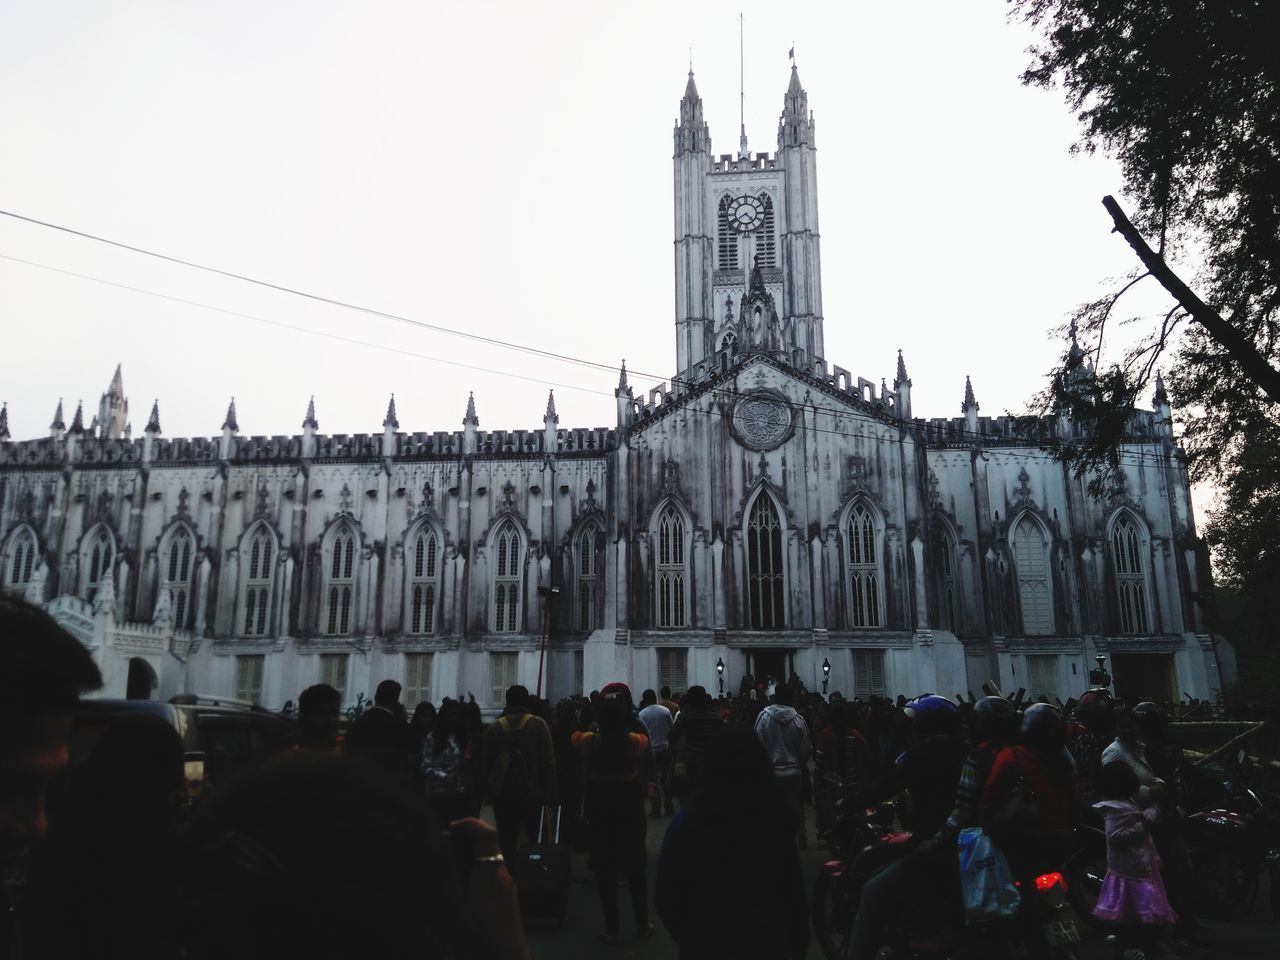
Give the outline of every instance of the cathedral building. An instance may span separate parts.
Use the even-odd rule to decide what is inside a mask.
[[[1105,655],[1122,696],[1209,696],[1220,683],[1197,598],[1209,581],[1193,523],[1188,480],[1163,387],[1131,423],[1116,481],[1098,497],[1032,439],[1043,428],[1070,438],[1074,424],[984,416],[966,378],[959,417],[916,417],[902,353],[891,382],[857,376],[825,357],[814,120],[794,66],[780,116],[776,152],[716,155],[691,72],[674,129],[676,375],[640,396],[620,371],[613,427],[561,427],[552,396],[540,428],[481,431],[482,402],[468,399],[460,430],[402,431],[392,398],[378,433],[322,434],[313,400],[296,435],[242,435],[233,401],[216,437],[166,438],[157,405],[134,438],[119,368],[90,425],[79,407],[67,427],[60,403],[47,437],[13,441],[0,411],[0,588],[41,604],[91,649],[104,671],[106,696],[163,696],[189,692],[281,705],[318,680],[337,686],[349,703],[389,676],[402,682],[406,704],[474,694],[486,709],[500,706],[506,686],[519,682],[555,698],[623,678],[633,686],[737,690],[742,676],[797,675],[810,687],[852,695],[979,692],[983,681],[1063,700],[1085,689],[1096,654]]]

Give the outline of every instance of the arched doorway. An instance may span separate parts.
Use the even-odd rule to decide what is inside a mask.
[[[126,693],[126,699],[133,700],[146,700],[151,699],[158,683],[156,673],[149,663],[143,659],[135,657],[130,659],[127,678]]]

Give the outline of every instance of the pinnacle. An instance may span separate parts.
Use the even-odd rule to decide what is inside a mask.
[[[158,403],[158,398],[153,403],[149,419],[146,425],[144,432],[157,434],[161,433],[161,427],[159,418]]]
[[[623,359],[621,365],[620,376],[618,386],[618,392],[626,392],[629,388],[625,363],[625,359]]]
[[[797,66],[793,63],[791,66],[791,75],[788,90],[788,94],[803,93],[803,88],[799,80]]]
[[[83,419],[83,405],[82,401],[78,401],[77,409],[76,409],[70,429],[74,433],[83,433],[85,430]]]
[[[544,422],[553,422],[558,423],[559,419],[556,410],[554,398],[554,392],[552,389],[549,393],[548,401],[544,417]]]
[[[116,368],[108,390],[108,395],[112,395],[120,397],[124,396],[122,381],[122,366],[119,362]]]
[[[903,356],[903,351],[899,349],[897,355],[897,366],[895,378],[895,388],[903,384],[911,385],[908,377]]]
[[[6,401],[0,408],[0,440],[6,440],[10,438],[10,433],[8,424],[7,405]]]
[[[1153,398],[1153,403],[1158,406],[1162,405],[1166,406],[1170,403],[1163,380],[1159,370],[1156,370],[1156,381],[1155,392]]]
[[[392,394],[388,406],[386,416],[382,424],[384,428],[389,427],[394,430],[399,429],[399,424],[396,413],[394,394]]]
[[[230,430],[237,433],[239,429],[237,419],[234,396],[230,401],[225,420],[222,426],[222,430]]]
[[[465,425],[478,426],[479,422],[475,406],[473,392],[470,391],[463,423]]]
[[[302,428],[314,430],[318,429],[318,423],[316,419],[314,396],[312,396],[309,401],[306,412],[305,418],[302,424]]]
[[[961,410],[966,413],[970,408],[977,411],[980,407],[976,400],[970,378],[967,374],[966,379],[964,399]]]
[[[63,400],[60,398],[56,409],[54,418],[50,425],[50,429],[55,430],[65,430],[66,426],[64,421],[63,408]]]
[[[684,95],[684,99],[689,100],[695,100],[699,99],[699,94],[694,79],[694,74],[691,68],[688,75],[688,80]]]

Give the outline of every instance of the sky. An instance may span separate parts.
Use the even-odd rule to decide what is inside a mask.
[[[1136,263],[1099,201],[1110,192],[1124,202],[1118,168],[1108,157],[1070,154],[1079,129],[1060,93],[1020,85],[1031,35],[1000,0],[798,3],[711,2],[391,2],[103,0],[5,0],[0,14],[0,209],[387,314],[615,367],[624,358],[638,390],[674,375],[672,131],[691,59],[716,154],[736,150],[739,119],[739,11],[743,14],[744,119],[752,151],[774,150],[792,46],[816,121],[826,359],[870,380],[893,379],[897,348],[905,351],[916,417],[957,417],[968,374],[984,415],[1023,411],[1064,346],[1049,331]],[[214,436],[234,395],[242,434],[296,434],[313,394],[322,433],[378,432],[392,392],[403,431],[458,429],[471,390],[483,429],[538,428],[552,386],[562,426],[613,426],[616,372],[493,346],[180,266],[0,215],[0,388],[14,440],[45,435],[59,396],[92,412],[120,361],[135,434],[157,397],[165,436]]]

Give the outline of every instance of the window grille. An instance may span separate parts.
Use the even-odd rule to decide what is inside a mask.
[[[517,654],[513,652],[496,652],[490,654],[491,691],[490,704],[496,707],[504,706],[506,692],[509,687],[516,684],[517,668]]]
[[[499,530],[496,539],[496,562],[494,580],[494,616],[492,628],[493,632],[506,633],[518,633],[521,620],[522,599],[521,594],[522,546],[519,534],[514,524],[507,520]]]
[[[266,530],[260,527],[250,535],[248,554],[249,560],[246,578],[243,630],[243,636],[267,636],[272,596],[274,537]]]
[[[410,553],[410,602],[409,633],[415,635],[429,635],[435,632],[438,584],[438,541],[435,532],[424,528],[413,537]]]
[[[758,247],[759,263],[761,267],[770,268],[776,267],[777,263],[774,206],[771,198],[767,192],[761,192],[758,197],[763,207],[763,220],[758,232]]]
[[[1024,633],[1028,636],[1053,635],[1053,623],[1048,552],[1048,545],[1040,524],[1025,515],[1016,525],[1013,539],[1014,561],[1017,578]]]
[[[191,534],[184,528],[179,526],[170,537],[169,546],[164,568],[165,575],[162,589],[167,589],[170,593],[172,605],[173,623],[177,629],[185,629],[188,624],[188,604],[191,581],[193,544]]]
[[[884,652],[879,650],[853,651],[854,696],[865,700],[871,696],[886,696],[884,669]]]
[[[29,528],[24,527],[11,537],[8,564],[4,571],[6,586],[13,588],[21,588],[30,582],[36,561],[37,547],[34,535]]]
[[[335,653],[337,654],[321,654],[319,658],[320,674],[319,682],[326,684],[334,688],[341,696],[344,703],[347,698],[348,663],[349,658],[347,654]]]
[[[262,699],[263,680],[265,663],[265,655],[240,655],[235,657],[236,679],[236,699],[246,701],[255,704],[260,704]]]
[[[596,541],[597,529],[594,524],[589,524],[582,532],[578,540],[577,628],[581,631],[588,632],[596,629],[596,593],[597,571]]]
[[[750,512],[747,531],[749,619],[752,629],[775,629],[784,627],[784,586],[782,540],[782,527],[771,498],[763,492],[756,497]]]
[[[686,626],[685,559],[685,532],[682,518],[674,506],[668,505],[661,513],[658,525],[658,560],[656,569],[657,585],[656,595],[657,609],[657,626],[667,628],[677,628]]]
[[[737,270],[739,263],[739,236],[737,231],[731,223],[728,212],[731,201],[731,196],[727,194],[722,197],[718,207],[717,226],[718,250],[718,269],[725,270]]]
[[[1114,526],[1111,538],[1121,632],[1128,634],[1144,634],[1150,631],[1147,609],[1146,586],[1142,552],[1142,542],[1135,524],[1127,517],[1123,517]]]
[[[875,519],[870,509],[861,503],[856,503],[850,512],[846,538],[849,582],[850,588],[850,628],[875,628],[881,625],[880,569],[879,565]]]
[[[410,653],[405,656],[405,677],[403,685],[403,703],[412,712],[420,702],[432,702],[431,686],[432,670],[432,653]]]
[[[687,690],[687,667],[688,651],[684,648],[657,648],[659,688],[666,686],[672,690],[674,696]]]

